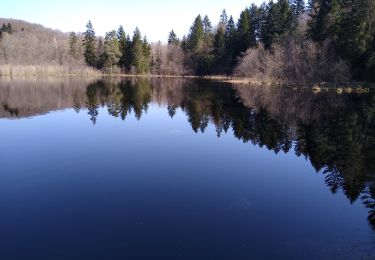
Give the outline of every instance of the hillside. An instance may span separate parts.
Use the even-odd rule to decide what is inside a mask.
[[[56,30],[50,29],[38,24],[35,24],[20,20],[8,19],[0,18],[0,26],[10,24],[11,26],[11,33],[3,32],[0,39],[0,75],[30,73],[39,74],[41,70],[48,73],[57,70],[63,71],[67,73],[72,71],[85,69],[87,68],[81,55],[74,58],[69,54],[69,34]]]

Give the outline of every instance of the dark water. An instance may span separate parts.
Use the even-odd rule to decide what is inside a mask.
[[[32,80],[0,80],[0,259],[375,259],[375,94],[365,94],[328,92],[315,94],[311,91],[249,86],[236,87],[220,83],[180,80],[117,80],[92,82],[76,79]]]

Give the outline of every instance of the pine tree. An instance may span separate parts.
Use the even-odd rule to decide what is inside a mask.
[[[262,40],[266,48],[271,48],[272,44],[279,41],[285,34],[293,30],[292,17],[292,12],[289,5],[288,0],[278,0],[277,4],[271,1],[270,1],[267,7],[267,12],[262,30]]]
[[[205,37],[210,36],[208,35],[212,34],[212,25],[210,20],[208,16],[206,15],[203,20],[203,28]]]
[[[231,15],[228,21],[228,23],[226,27],[225,33],[225,37],[227,45],[229,48],[233,48],[235,43],[236,37],[236,28],[233,17]]]
[[[143,41],[143,48],[144,66],[144,72],[148,72],[150,71],[151,59],[151,48],[150,44],[149,44],[146,36],[144,36]]]
[[[342,16],[337,31],[337,47],[341,55],[342,56],[347,58],[351,61],[353,66],[361,66],[363,71],[364,64],[369,59],[370,53],[369,51],[373,48],[375,33],[375,0],[354,0],[350,1],[346,0],[342,2]],[[362,61],[363,57],[366,61]]]
[[[259,8],[254,4],[252,4],[248,10],[249,11],[250,23],[250,32],[254,34],[252,35],[254,43],[254,44],[251,45],[255,46],[257,42],[260,37],[261,29],[261,24],[262,18],[261,16],[262,12],[261,8]]]
[[[142,74],[148,72],[150,67],[150,47],[145,37],[142,41],[142,37],[141,34],[138,28],[136,28],[133,35],[132,44],[131,54],[132,56],[132,62],[131,64],[134,69],[136,73]]]
[[[77,45],[78,41],[78,37],[75,32],[71,32],[69,36],[69,52],[70,54],[73,58],[77,58],[78,51],[78,47]]]
[[[132,41],[129,35],[127,33],[126,37],[125,52],[124,61],[124,65],[123,69],[127,70],[125,71],[130,71],[132,63]]]
[[[113,67],[117,65],[121,57],[121,52],[119,47],[119,43],[116,31],[112,31],[107,33],[106,34],[104,42],[103,61],[104,67],[111,70],[111,73],[113,68]]]
[[[296,29],[298,26],[300,17],[305,13],[306,9],[304,0],[289,0],[291,9],[292,11],[292,23],[293,29]]]
[[[249,47],[253,47],[256,46],[256,40],[255,31],[251,30],[254,29],[251,25],[250,11],[246,8],[243,12],[242,10],[238,23],[237,28],[237,44],[236,48],[235,53],[236,56],[243,52],[245,52]]]
[[[225,72],[225,64],[224,62],[226,53],[225,36],[225,29],[223,26],[219,26],[215,35],[214,40],[214,47],[215,65],[215,70],[217,73],[221,73]]]
[[[225,53],[226,49],[225,48],[225,30],[223,27],[219,27],[215,35],[214,41],[215,55],[219,59],[223,57]]]
[[[5,24],[3,24],[1,28],[1,32],[7,32],[7,25]]]
[[[237,35],[236,26],[234,21],[233,16],[230,16],[228,20],[227,25],[224,32],[224,41],[225,51],[221,60],[221,62],[220,66],[221,66],[220,70],[222,70],[226,73],[230,74],[233,68],[235,57],[235,49],[237,42]]]
[[[339,28],[340,21],[342,17],[342,11],[339,0],[315,0],[310,2],[311,10],[309,14],[311,18],[308,23],[309,27],[308,33],[313,40],[317,42],[321,42],[328,38],[335,38]]]
[[[121,56],[119,60],[119,64],[120,68],[124,69],[126,66],[126,55],[127,45],[126,34],[124,30],[123,26],[120,26],[117,32],[117,36],[119,48],[119,50],[121,54]]]
[[[192,52],[196,52],[200,47],[204,38],[204,27],[202,19],[200,15],[198,15],[195,20],[193,24],[190,29],[190,32],[188,36],[188,47]]]
[[[225,8],[222,12],[221,16],[220,14],[219,27],[223,27],[225,30],[225,28],[227,25],[228,21],[228,17]]]
[[[290,4],[293,16],[297,18],[301,16],[306,10],[306,5],[304,0],[290,0]]]
[[[87,65],[94,67],[96,66],[97,57],[96,52],[96,41],[95,32],[92,25],[91,21],[89,21],[86,26],[87,30],[84,34],[85,36],[83,41],[84,51],[84,55]]]
[[[292,11],[289,5],[288,0],[278,0],[277,5],[276,28],[276,32],[277,38],[279,38],[287,32],[289,32],[292,28]]]
[[[179,43],[179,39],[178,39],[176,34],[173,29],[172,29],[169,34],[168,40],[168,44],[173,44],[178,45]]]
[[[96,53],[97,57],[96,66],[98,69],[102,69],[104,66],[104,54],[103,56],[104,50],[104,45],[103,38],[101,37],[99,37],[97,43],[96,49]]]
[[[6,32],[9,32],[7,33],[12,34],[13,30],[11,25],[9,22],[6,27]]]

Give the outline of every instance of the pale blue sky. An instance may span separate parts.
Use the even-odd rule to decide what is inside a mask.
[[[231,14],[237,19],[241,10],[253,3],[261,4],[262,0],[212,0],[208,1],[200,0],[179,1],[173,0],[104,0],[52,0],[48,1],[42,0],[1,0],[0,5],[0,17],[19,19],[41,24],[47,27],[61,30],[65,32],[72,31],[84,31],[86,22],[91,19],[97,34],[102,35],[113,29],[117,29],[120,24],[124,26],[127,33],[132,32],[137,25],[143,34],[146,34],[150,41],[155,41],[159,40],[166,41],[169,31],[173,28],[180,37],[188,32],[189,28],[195,17],[199,14],[208,15],[213,23],[216,24],[223,8],[227,9],[227,14]]]

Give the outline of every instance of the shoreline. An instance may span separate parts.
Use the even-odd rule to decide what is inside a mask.
[[[375,90],[375,83],[369,82],[359,82],[331,83],[327,82],[315,83],[294,83],[276,82],[257,80],[249,78],[244,78],[232,76],[210,75],[203,76],[193,75],[168,75],[146,74],[128,74],[124,73],[114,74],[94,71],[89,73],[28,73],[17,75],[0,75],[0,79],[23,79],[32,78],[36,79],[43,78],[56,78],[71,77],[96,78],[144,78],[175,79],[187,79],[206,80],[232,84],[235,85],[254,85],[272,87],[286,87],[296,89],[311,89],[315,92],[318,93],[322,91],[335,90],[339,93],[345,92],[348,93],[354,92],[361,93]]]

